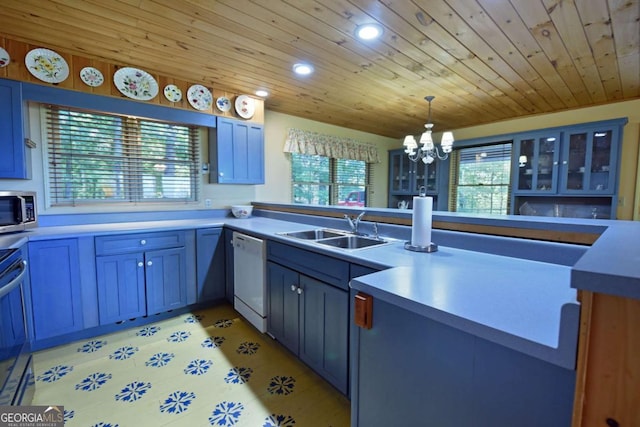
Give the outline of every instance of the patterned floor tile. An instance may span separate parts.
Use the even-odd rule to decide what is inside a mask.
[[[66,426],[185,426],[286,426],[290,427],[309,426],[345,427],[349,425],[349,401],[271,338],[258,332],[228,305],[181,315],[142,327],[137,327],[35,353],[36,391],[34,404],[64,404]]]

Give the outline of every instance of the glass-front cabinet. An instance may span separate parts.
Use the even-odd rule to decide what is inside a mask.
[[[622,127],[626,123],[626,119],[613,120],[518,134],[514,139],[512,212],[528,215],[561,216],[592,218],[615,218],[615,208],[617,204],[618,180],[619,173],[618,166],[620,152]]]
[[[437,193],[437,161],[428,165],[420,160],[414,162],[410,160],[403,149],[389,150],[389,207],[403,207],[411,208],[410,204],[412,199],[410,196],[418,195],[421,187],[424,187],[427,195],[436,197]],[[406,205],[400,202],[408,203]]]
[[[564,170],[562,177],[560,191],[568,193],[595,194],[615,194],[615,177],[611,175],[617,168],[617,152],[618,144],[613,144],[618,138],[617,129],[599,128],[593,128],[582,131],[566,132],[564,139],[565,144],[563,155],[564,159],[562,163]]]
[[[560,132],[547,133],[524,135],[514,140],[516,151],[517,166],[516,170],[517,180],[516,191],[519,193],[554,193],[557,191],[560,136]]]

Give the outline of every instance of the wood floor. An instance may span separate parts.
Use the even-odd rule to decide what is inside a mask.
[[[182,315],[143,327],[123,331],[38,352],[34,356],[36,379],[35,405],[64,405],[65,426],[98,426],[102,427],[155,426],[312,426],[344,427],[350,425],[349,401],[269,337],[257,331],[228,305]]]

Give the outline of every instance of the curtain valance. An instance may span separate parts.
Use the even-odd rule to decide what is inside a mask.
[[[290,128],[285,143],[284,152],[314,155],[319,155],[334,158],[364,161],[368,163],[380,163],[377,149],[374,145],[360,142],[354,139],[322,134],[298,129]]]

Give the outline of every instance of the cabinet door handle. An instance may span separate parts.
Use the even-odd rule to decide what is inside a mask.
[[[140,242],[141,245],[146,245],[146,243],[147,243],[145,239],[142,239]]]
[[[147,262],[147,266],[152,266],[153,264],[151,260]]]
[[[143,261],[142,263],[141,261],[137,263],[138,267],[143,267],[144,263],[143,265]]]
[[[300,287],[296,289],[298,290],[297,291],[298,295],[301,295],[303,293],[303,289]]]
[[[291,285],[291,291],[294,292],[296,291],[297,287],[295,285]]]

